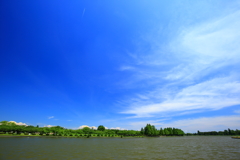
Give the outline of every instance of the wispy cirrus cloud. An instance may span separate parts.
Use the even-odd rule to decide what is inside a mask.
[[[53,119],[55,117],[53,116],[49,116],[48,119]]]
[[[207,81],[194,85],[185,88],[180,91],[175,95],[168,99],[160,103],[156,103],[148,101],[147,102],[141,101],[123,113],[131,114],[135,114],[139,117],[148,117],[151,115],[156,115],[160,113],[169,113],[173,114],[173,112],[180,112],[194,110],[210,110],[208,109],[215,110],[220,109],[226,107],[240,104],[240,97],[239,99],[240,91],[240,83],[238,82],[231,81],[231,78],[217,78]],[[142,103],[146,105],[140,106],[138,105]]]
[[[130,70],[134,70],[135,68],[132,66],[128,66],[122,65],[124,66],[121,66],[119,70],[122,71]]]
[[[236,20],[240,17],[240,11],[238,11],[220,19],[215,21],[202,24],[196,27],[187,29],[182,31],[182,32],[170,45],[171,50],[176,53],[179,60],[180,64],[175,67],[168,72],[166,79],[173,80],[190,80],[194,79],[201,78],[215,71],[220,71],[217,69],[223,69],[227,66],[232,66],[238,64],[240,60],[239,59],[240,46],[238,44],[239,42],[240,32],[238,29],[240,26],[240,22]]]
[[[82,19],[85,13],[85,9],[84,7],[82,14]]]
[[[240,10],[229,15],[222,17],[217,20],[209,21],[184,30],[169,43],[168,52],[172,54],[174,62],[171,62],[171,66],[166,67],[145,63],[145,69],[135,73],[135,75],[147,75],[139,78],[139,76],[135,76],[135,81],[139,80],[143,81],[144,84],[149,85],[149,89],[146,89],[127,101],[128,108],[120,113],[131,114],[133,119],[134,118],[158,116],[163,113],[167,114],[171,112],[171,114],[175,112],[179,114],[200,110],[216,110],[231,106],[240,104],[240,78],[238,72],[240,61],[240,29],[239,31],[240,25],[239,19],[240,15]],[[161,51],[157,56],[156,51],[152,51],[152,59],[159,61],[159,65],[163,61],[167,60],[164,55],[161,59]],[[152,80],[154,81],[155,89],[150,85]]]
[[[240,114],[240,110],[235,110],[234,113]]]

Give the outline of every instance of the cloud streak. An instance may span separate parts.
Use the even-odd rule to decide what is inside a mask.
[[[85,7],[82,13],[82,19],[85,13]]]
[[[240,79],[238,75],[240,59],[240,30],[239,32],[240,24],[238,20],[240,16],[240,12],[239,11],[211,22],[204,23],[194,27],[184,30],[174,39],[169,44],[169,52],[173,53],[174,59],[176,59],[175,64],[165,70],[159,69],[159,71],[153,74],[163,75],[160,77],[150,75],[145,78],[145,84],[151,84],[150,81],[154,81],[156,88],[151,90],[148,90],[129,100],[128,102],[128,108],[120,113],[135,115],[131,118],[150,117],[157,117],[163,113],[169,115],[174,113],[181,114],[194,111],[218,110],[227,107],[240,104]],[[155,54],[158,51],[153,51],[153,59],[158,59],[160,64],[166,59],[159,59],[160,56]],[[145,74],[149,73],[146,69]],[[152,63],[147,66],[153,66]],[[157,68],[149,68],[155,70]],[[163,95],[163,90],[165,95]]]
[[[46,125],[43,127],[49,127],[47,128],[56,127],[53,125]]]
[[[235,110],[234,112],[238,114],[240,114],[240,110]]]

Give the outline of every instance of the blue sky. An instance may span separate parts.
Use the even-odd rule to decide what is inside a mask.
[[[240,18],[240,1],[211,0],[193,1],[157,1],[91,1],[49,1],[45,0],[25,1],[0,1],[0,16],[1,20],[0,29],[0,104],[1,108],[0,119],[4,120],[22,122],[31,125],[58,125],[68,128],[77,128],[82,125],[96,126],[101,125],[111,128],[134,129],[138,130],[149,122],[157,127],[173,127],[180,128],[187,132],[232,129],[240,129]]]

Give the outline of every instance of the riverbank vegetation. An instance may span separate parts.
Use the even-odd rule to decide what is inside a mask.
[[[240,135],[240,130],[236,129],[237,130],[232,130],[228,128],[227,130],[221,131],[213,131],[203,132],[197,131],[197,133],[187,133],[185,134],[190,136],[193,135],[229,135],[233,136],[236,135]]]
[[[160,130],[156,129],[154,125],[147,124],[146,126],[139,131],[133,130],[123,130],[111,129],[107,129],[102,125],[98,126],[96,130],[92,128],[86,127],[85,127],[81,129],[69,129],[59,126],[48,127],[30,126],[22,125],[18,125],[15,123],[6,121],[2,121],[0,126],[0,134],[4,135],[21,136],[56,136],[77,137],[127,137],[131,136],[132,137],[141,137],[148,136],[152,137],[165,136],[183,136],[184,132],[180,129],[168,127],[169,128],[160,128]]]
[[[85,127],[81,129],[68,129],[60,126],[46,127],[32,126],[22,125],[18,125],[13,122],[4,121],[0,122],[0,135],[17,136],[54,136],[77,137],[130,137],[143,137],[147,136],[148,137],[171,136],[184,136],[182,135],[191,136],[198,135],[202,136],[213,135],[224,135],[235,136],[240,135],[240,130],[237,129],[235,130],[228,129],[223,131],[213,131],[205,132],[197,131],[197,133],[185,133],[181,129],[168,127],[166,128],[161,128],[158,130],[154,125],[148,124],[139,131],[133,130],[124,130],[110,129],[106,129],[103,125],[99,125],[97,129],[89,128],[90,127]]]
[[[169,128],[163,128],[165,129],[160,128],[160,130],[157,130],[154,125],[148,124],[147,123],[146,127],[140,129],[142,130],[140,131],[142,135],[151,136],[183,136],[184,134],[184,133],[181,129],[168,127]]]
[[[233,139],[240,139],[240,136],[232,136]]]

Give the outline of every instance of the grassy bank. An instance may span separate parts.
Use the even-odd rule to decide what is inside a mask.
[[[104,135],[88,134],[90,135],[86,134],[83,134],[71,136],[70,135],[68,136],[60,136],[56,135],[58,136],[52,135],[33,135],[17,134],[0,134],[0,137],[63,137],[82,138],[98,137],[102,137],[104,138],[108,137],[119,138],[125,138],[130,137],[143,138],[143,136],[129,136],[113,135]]]
[[[240,139],[240,136],[232,136],[233,139]]]

